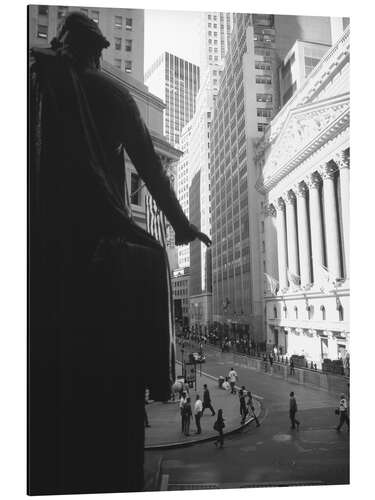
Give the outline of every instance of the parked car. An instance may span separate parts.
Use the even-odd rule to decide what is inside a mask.
[[[206,358],[204,355],[197,352],[193,352],[195,353],[191,353],[191,355],[193,359],[196,363],[201,363],[205,362]]]

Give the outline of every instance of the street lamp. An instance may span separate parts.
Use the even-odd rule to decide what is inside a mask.
[[[181,351],[181,356],[182,366],[181,364],[182,368],[182,377],[186,378],[185,377],[184,370],[184,349],[182,346]]]

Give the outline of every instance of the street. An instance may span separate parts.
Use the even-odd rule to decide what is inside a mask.
[[[162,459],[162,473],[169,476],[169,489],[220,488],[227,488],[264,485],[343,484],[349,482],[349,435],[345,427],[340,432],[336,432],[337,416],[333,413],[338,403],[336,396],[324,391],[295,384],[233,364],[232,353],[223,353],[207,345],[205,352],[207,359],[202,369],[205,373],[214,376],[226,375],[233,365],[239,377],[237,385],[244,385],[260,398],[262,406],[261,427],[250,426],[236,434],[226,437],[224,450],[216,450],[211,441],[171,450],[146,451],[146,455],[158,452]],[[292,389],[295,393],[299,410],[297,416],[301,423],[300,431],[290,430],[289,411],[289,394]]]

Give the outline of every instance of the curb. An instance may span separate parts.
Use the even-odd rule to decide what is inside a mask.
[[[145,450],[164,449],[170,449],[188,446],[191,446],[198,443],[212,441],[217,439],[216,435],[211,436],[203,437],[188,441],[179,441],[172,443],[149,445],[144,447]],[[254,417],[250,417],[248,420],[231,430],[223,433],[224,437],[238,432],[249,425],[249,424],[255,420]],[[258,401],[260,408],[259,414],[256,415],[258,419],[262,412],[262,405],[258,398],[253,395],[254,399]],[[215,377],[211,375],[203,374],[207,377],[218,381],[218,377]],[[236,390],[241,388],[236,386]]]

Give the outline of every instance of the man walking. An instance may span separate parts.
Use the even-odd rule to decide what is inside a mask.
[[[183,391],[180,399],[179,406],[181,418],[181,432],[184,433],[184,407],[187,401],[187,395],[185,391]]]
[[[228,376],[231,388],[231,394],[236,394],[235,385],[236,382],[238,377],[236,372],[232,367],[228,374]]]
[[[210,409],[213,417],[215,415],[215,411],[212,406],[211,401],[210,394],[206,384],[204,384],[203,402],[202,415],[203,417],[203,414],[206,408]]]
[[[337,431],[340,431],[343,424],[346,423],[348,432],[349,432],[349,424],[348,407],[347,398],[346,400],[345,394],[342,393],[340,397],[339,408],[339,413],[340,419],[339,424],[336,428]]]
[[[200,401],[200,397],[197,393],[196,397],[196,401],[194,407],[194,412],[196,427],[197,429],[196,434],[201,434],[201,429],[200,420],[202,415],[203,407],[201,399]]]
[[[297,403],[294,394],[293,390],[290,394],[290,401],[289,414],[291,422],[291,429],[295,429],[296,425],[298,431],[299,429],[300,422],[295,418],[295,416],[298,410]]]

